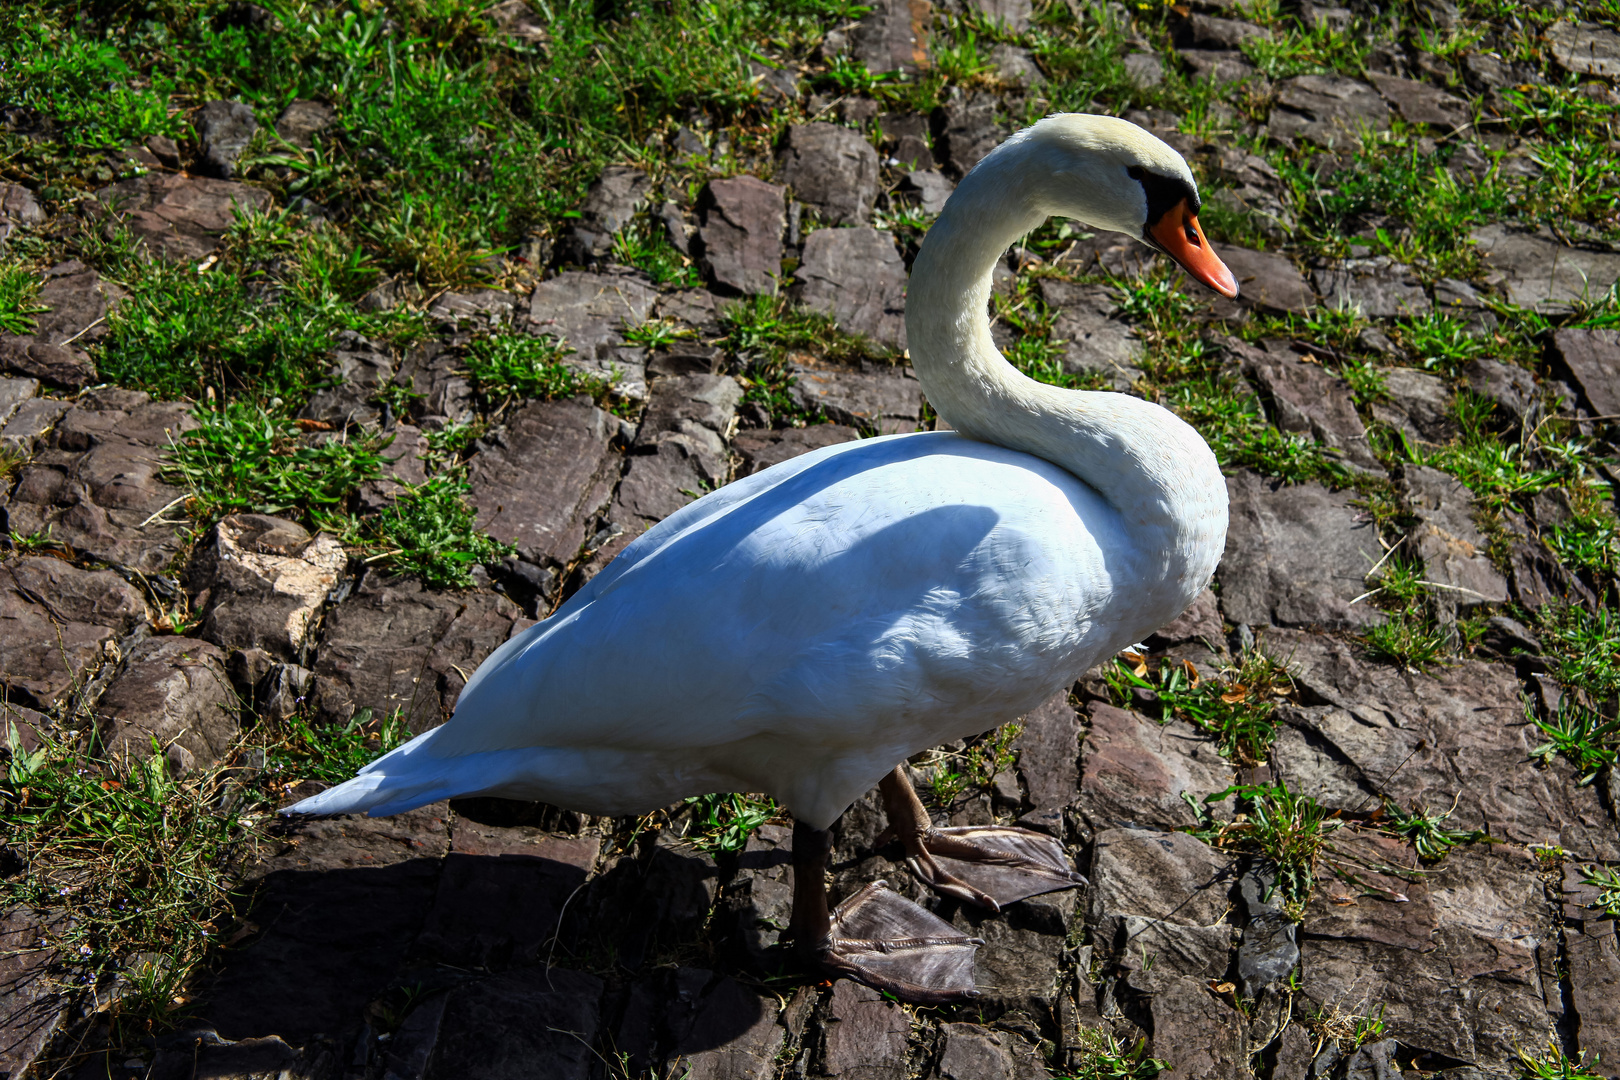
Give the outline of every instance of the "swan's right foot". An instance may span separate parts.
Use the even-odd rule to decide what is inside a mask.
[[[818,942],[803,943],[814,962],[830,974],[850,978],[914,1004],[944,1004],[978,996],[974,976],[974,953],[983,940],[966,936],[926,910],[892,892],[883,881],[872,882],[831,912],[830,934]]]

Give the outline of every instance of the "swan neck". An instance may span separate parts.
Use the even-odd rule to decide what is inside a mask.
[[[1226,491],[1217,462],[1203,439],[1177,416],[1156,405],[1124,394],[1067,390],[1034,381],[1008,363],[993,343],[987,310],[996,264],[1011,245],[1044,222],[1056,206],[1069,216],[1087,221],[1089,209],[1072,192],[1088,190],[1043,168],[1042,159],[1015,140],[1003,145],[965,178],[926,237],[913,268],[908,294],[907,329],[912,365],[930,404],[952,427],[969,437],[1033,454],[1062,467],[1098,492],[1119,514],[1134,552],[1151,554],[1156,566],[1143,568],[1144,581],[1175,579],[1191,601],[1213,573],[1226,528]]]

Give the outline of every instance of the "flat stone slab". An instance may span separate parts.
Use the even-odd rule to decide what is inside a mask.
[[[216,763],[228,753],[239,731],[240,704],[225,672],[225,652],[207,641],[181,637],[156,637],[140,642],[130,654],[97,703],[102,743],[111,753],[137,760],[162,752],[172,773],[183,776]]]
[[[1113,294],[1105,285],[1076,285],[1050,278],[1040,280],[1041,299],[1058,313],[1051,331],[1052,339],[1064,344],[1064,369],[1073,374],[1100,373],[1106,377],[1110,388],[1127,392],[1143,375],[1138,363],[1143,355],[1143,348],[1128,324],[1114,316],[1116,306]]]
[[[1367,319],[1387,319],[1422,315],[1430,311],[1430,302],[1420,280],[1408,267],[1392,263],[1386,259],[1353,260],[1341,268],[1317,270],[1313,275],[1316,290],[1321,294],[1323,307],[1355,309]]]
[[[350,596],[327,615],[323,640],[313,667],[315,682],[310,701],[321,724],[346,723],[359,708],[372,708],[374,716],[387,717],[396,711],[414,734],[441,723],[453,709],[462,687],[481,661],[516,632],[532,624],[512,601],[498,594],[482,592],[453,593],[427,589],[414,579],[391,579],[369,572]]]
[[[1244,470],[1227,479],[1230,520],[1226,551],[1218,572],[1222,611],[1229,622],[1253,625],[1316,626],[1327,628],[1361,628],[1382,621],[1383,616],[1367,602],[1350,603],[1368,590],[1366,575],[1384,554],[1373,525],[1352,505],[1353,491],[1331,492],[1316,482],[1289,486]]]
[[[1420,806],[1437,813],[1452,808],[1448,825],[1464,829],[1487,828],[1492,836],[1520,845],[1555,844],[1575,858],[1620,860],[1620,838],[1595,788],[1579,786],[1574,768],[1560,757],[1539,765],[1529,753],[1544,737],[1525,715],[1521,685],[1511,667],[1463,660],[1420,677],[1368,659],[1356,646],[1329,637],[1278,629],[1264,638],[1266,651],[1284,662],[1308,697],[1326,704],[1283,707],[1271,765],[1294,791],[1311,795],[1329,807],[1349,809],[1366,804],[1380,792],[1403,807]]]
[[[880,166],[877,151],[858,131],[829,123],[790,124],[778,162],[778,178],[790,187],[798,200],[816,210],[824,220],[833,225],[859,225],[868,221],[878,191]]]
[[[228,1039],[245,1039],[277,1035],[296,1047],[323,1034],[353,1039],[367,1005],[387,987],[409,950],[434,900],[442,859],[448,849],[447,807],[441,802],[386,819],[345,817],[297,821],[281,826],[249,874],[260,884],[249,918],[263,933],[226,952],[219,974],[204,980],[200,1018]]]
[[[1433,928],[1425,938],[1387,943],[1370,932],[1343,931],[1324,925],[1319,936],[1308,917],[1302,943],[1301,984],[1304,995],[1323,1009],[1364,1016],[1373,1002],[1381,1008],[1386,1032],[1406,1050],[1420,1050],[1488,1068],[1501,1068],[1517,1062],[1516,1047],[1544,1046],[1550,1022],[1547,990],[1537,954],[1557,947],[1535,862],[1524,852],[1457,849],[1430,871],[1413,914],[1432,906]],[[1382,902],[1357,895],[1351,901],[1358,906]]]
[[[1410,368],[1379,368],[1378,373],[1383,380],[1390,401],[1375,400],[1370,408],[1374,419],[1399,430],[1414,442],[1436,444],[1444,443],[1456,435],[1458,426],[1451,412],[1453,394],[1443,379],[1436,375]]]
[[[733,441],[733,448],[741,458],[738,475],[747,476],[813,450],[860,438],[860,432],[853,427],[835,424],[819,424],[800,428],[790,428],[778,430],[760,429],[740,431]]]
[[[1555,331],[1553,336],[1554,346],[1576,385],[1595,415],[1615,417],[1620,411],[1620,331],[1609,329],[1564,329]]]
[[[1620,75],[1620,35],[1612,30],[1590,22],[1572,23],[1561,19],[1554,22],[1547,32],[1547,39],[1556,62],[1566,70],[1580,74],[1613,78]]]
[[[625,326],[638,326],[647,319],[658,293],[647,284],[634,276],[567,271],[536,286],[529,299],[529,332],[558,337],[575,352],[575,362],[592,370],[615,347],[624,344],[622,333]]]
[[[700,223],[693,252],[714,283],[732,294],[772,292],[781,270],[783,235],[786,224],[785,189],[747,175],[711,181],[699,201]]]
[[[928,43],[934,14],[928,0],[881,0],[869,6],[870,10],[848,34],[853,55],[873,73],[893,71],[915,72],[929,65]]]
[[[97,201],[106,209],[125,217],[131,230],[159,256],[176,261],[199,260],[213,251],[237,212],[261,212],[272,204],[271,194],[260,188],[233,180],[155,172],[111,185],[96,192]]]
[[[1317,300],[1304,276],[1290,260],[1281,254],[1257,251],[1228,245],[1221,247],[1219,254],[1239,283],[1240,302],[1257,307],[1284,312],[1305,313]]]
[[[528,403],[482,440],[469,472],[469,502],[477,510],[479,527],[500,541],[516,544],[520,558],[540,567],[564,567],[578,555],[591,519],[607,502],[620,470],[620,460],[610,444],[618,429],[616,419],[590,403],[568,400]]]
[[[1556,310],[1580,301],[1595,301],[1604,296],[1620,276],[1620,253],[1566,247],[1546,228],[1531,233],[1500,224],[1493,224],[1474,230],[1471,235],[1488,267],[1502,274],[1508,300],[1515,305],[1543,311]]]
[[[1228,339],[1225,348],[1241,357],[1244,374],[1257,385],[1270,406],[1277,427],[1282,431],[1309,435],[1314,440],[1338,452],[1347,464],[1365,471],[1382,473],[1382,467],[1372,452],[1348,382],[1292,350],[1274,353]]]
[[[144,393],[105,387],[85,395],[57,421],[48,445],[24,469],[6,507],[8,528],[26,536],[50,527],[52,538],[111,564],[132,566],[149,575],[166,569],[182,546],[176,528],[186,524],[177,506],[186,492],[159,479],[170,442],[196,426],[188,405],[178,402],[154,402]],[[21,410],[6,427],[17,423]]]
[[[1233,767],[1221,756],[1213,739],[1182,721],[1168,724],[1099,702],[1088,704],[1089,725],[1082,751],[1083,773],[1073,805],[1095,833],[1117,828],[1180,829],[1196,825],[1196,816],[1180,795],[1184,791],[1199,799],[1228,787],[1234,775]]]
[[[141,594],[112,571],[88,572],[58,560],[38,557],[21,559],[0,567],[0,676],[12,701],[46,711],[75,694],[102,664],[116,655],[115,642],[146,615]]]
[[[794,295],[804,306],[832,315],[841,331],[864,336],[883,346],[898,350],[905,349],[905,293],[907,276],[904,263],[890,233],[867,227],[817,230],[805,240],[802,263],[795,273]]]
[[[1063,810],[1072,801],[1079,784],[1079,741],[1081,723],[1065,689],[1022,718],[1023,729],[1013,744],[1018,756],[1017,773],[1032,809],[1020,818],[1020,825],[1063,838],[1065,833]]]
[[[807,356],[799,356],[791,367],[795,382],[791,392],[795,403],[807,410],[820,409],[834,422],[883,435],[915,431],[921,419],[922,388],[908,367],[894,368],[873,364],[855,368],[843,365],[821,364]]]
[[[51,971],[59,958],[51,939],[64,929],[61,914],[52,917],[18,907],[0,914],[0,986],[5,992],[0,995],[0,1073],[21,1078],[52,1041],[73,1006],[72,994]]]
[[[1472,111],[1469,103],[1431,84],[1369,71],[1368,79],[1389,104],[1393,105],[1407,122],[1431,124],[1448,129],[1455,129],[1467,123]]]
[[[1273,137],[1286,141],[1302,138],[1325,145],[1353,145],[1360,130],[1368,128],[1379,132],[1389,127],[1389,109],[1379,92],[1365,83],[1339,75],[1303,75],[1283,80],[1277,84],[1277,105],[1267,123],[1267,130]]]

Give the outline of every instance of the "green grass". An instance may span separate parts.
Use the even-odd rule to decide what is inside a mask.
[[[794,402],[791,390],[796,381],[791,372],[790,353],[806,352],[820,359],[846,363],[867,359],[888,361],[895,359],[893,352],[862,338],[841,332],[829,315],[792,304],[785,295],[756,294],[728,305],[721,311],[722,345],[743,364],[739,380],[744,388],[744,401],[762,405],[779,425],[802,426],[826,421],[819,411],[806,411]]]
[[[936,807],[949,810],[969,790],[984,790],[992,784],[998,774],[1012,767],[1018,756],[1012,745],[1023,730],[1023,724],[1011,721],[992,731],[969,739],[961,753],[940,752],[928,780],[928,791]]]
[[[344,527],[348,500],[363,482],[383,475],[382,451],[392,438],[378,435],[309,437],[284,414],[235,401],[216,411],[198,409],[194,414],[200,425],[173,442],[164,471],[165,479],[185,486],[191,492],[187,510],[204,525],[230,513],[245,512],[295,516],[314,526]]]
[[[15,726],[8,726],[9,766],[0,783],[0,810],[7,823],[7,846],[25,868],[0,882],[0,898],[7,907],[17,905],[67,916],[51,930],[63,962],[96,977],[120,972],[127,981],[116,1011],[121,1021],[137,1028],[162,1023],[175,1013],[182,986],[216,943],[229,917],[227,855],[245,832],[236,811],[221,808],[222,778],[218,770],[181,781],[172,778],[161,747],[154,742],[144,762],[111,761],[49,741],[31,753],[22,752]]]
[[[1586,1051],[1581,1051],[1575,1060],[1567,1057],[1556,1036],[1551,1036],[1544,1054],[1535,1054],[1522,1048],[1516,1050],[1519,1061],[1520,1076],[1528,1080],[1602,1080],[1601,1074],[1592,1070],[1601,1064],[1595,1059],[1588,1064]]]
[[[33,333],[36,324],[34,316],[49,309],[34,302],[43,283],[30,269],[14,260],[0,260],[0,332],[21,335]]]
[[[268,788],[270,803],[280,806],[282,791],[309,780],[335,784],[348,780],[367,764],[408,740],[411,735],[397,714],[379,717],[369,708],[361,708],[343,725],[317,726],[296,713],[282,722],[266,750],[261,784]]]
[[[759,827],[778,815],[780,811],[776,803],[768,796],[756,794],[720,793],[689,797],[683,801],[691,812],[682,837],[700,849],[709,852],[735,852],[743,849],[749,836]]]
[[[614,237],[613,257],[616,261],[643,271],[656,286],[694,288],[702,286],[701,276],[690,259],[680,253],[669,239],[661,223],[638,217]]]
[[[1547,605],[1537,612],[1536,626],[1553,677],[1563,685],[1581,690],[1599,701],[1612,701],[1620,692],[1620,621],[1613,608],[1605,607],[1592,611],[1579,607]]]
[[[1414,805],[1410,811],[1404,811],[1386,796],[1383,800],[1383,813],[1378,825],[1380,831],[1410,840],[1421,859],[1431,862],[1442,860],[1456,846],[1463,843],[1494,842],[1486,830],[1467,830],[1450,827],[1445,824],[1452,811],[1433,811]]]
[[[470,573],[475,566],[492,563],[515,550],[512,546],[495,540],[477,528],[476,514],[466,501],[467,486],[457,473],[443,473],[400,494],[386,510],[368,522],[368,534],[385,550],[368,558],[367,562],[384,562],[391,568],[418,576],[431,586],[443,588],[469,588],[474,583]]]
[[[1526,705],[1526,713],[1547,740],[1529,752],[1532,758],[1544,760],[1559,755],[1567,758],[1581,775],[1578,783],[1583,786],[1590,784],[1607,769],[1612,768],[1620,754],[1620,719],[1606,719],[1595,710],[1582,705],[1570,697],[1563,697],[1552,715],[1544,720],[1532,706]]]
[[[1582,883],[1599,889],[1599,895],[1589,908],[1593,910],[1600,910],[1612,918],[1620,918],[1620,872],[1611,867],[1593,865],[1582,868]]]
[[[1336,812],[1328,810],[1311,797],[1295,794],[1283,783],[1256,785],[1234,785],[1204,798],[1201,804],[1188,793],[1182,794],[1202,820],[1196,835],[1222,849],[1251,851],[1261,856],[1275,876],[1275,892],[1279,894],[1285,911],[1294,922],[1301,922],[1316,880],[1316,864],[1331,834],[1343,825]],[[1233,798],[1240,812],[1229,822],[1216,822],[1209,815],[1207,806]]]
[[[584,375],[563,361],[574,351],[554,336],[534,336],[502,333],[475,339],[468,347],[465,357],[467,371],[494,413],[511,402],[529,399],[544,400],[584,393],[594,397],[605,396],[609,384]]]
[[[1273,715],[1278,703],[1294,695],[1294,683],[1285,666],[1257,648],[1243,652],[1235,664],[1213,679],[1202,679],[1190,662],[1160,664],[1155,674],[1146,659],[1135,653],[1127,653],[1104,672],[1116,704],[1126,708],[1135,700],[1135,691],[1146,691],[1160,710],[1160,723],[1183,719],[1213,735],[1222,754],[1237,766],[1253,766],[1266,762],[1275,733]]]
[[[1148,1055],[1148,1041],[1145,1036],[1129,1044],[1123,1043],[1110,1031],[1101,1028],[1079,1027],[1074,1032],[1074,1048],[1079,1058],[1079,1065],[1057,1080],[1150,1080],[1173,1068],[1169,1062]]]

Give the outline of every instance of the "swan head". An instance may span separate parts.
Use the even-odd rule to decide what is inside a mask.
[[[1095,229],[1125,233],[1174,259],[1193,277],[1230,299],[1239,293],[1235,277],[1214,252],[1196,217],[1201,204],[1195,179],[1183,157],[1170,146],[1134,123],[1114,117],[1079,113],[1053,115],[1016,134],[981,162],[979,168],[993,174],[1004,168],[1036,179],[1034,186],[1025,189],[1040,215],[1071,217]]]

